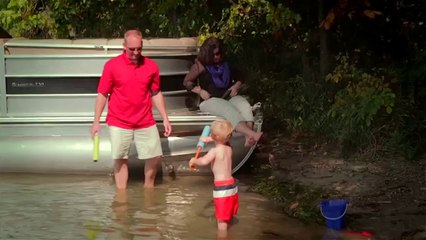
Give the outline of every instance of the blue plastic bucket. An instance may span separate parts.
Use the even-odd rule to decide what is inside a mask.
[[[333,229],[336,230],[340,230],[344,228],[344,217],[346,213],[349,201],[345,200],[322,200],[320,208],[322,216],[326,219],[326,224],[327,228]]]

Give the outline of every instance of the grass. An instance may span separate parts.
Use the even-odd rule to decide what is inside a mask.
[[[265,176],[259,176],[256,182],[249,190],[260,194],[274,201],[282,208],[283,212],[290,216],[298,219],[306,223],[321,223],[324,221],[319,208],[321,201],[329,196],[321,189],[319,189],[301,185],[296,183],[280,181],[275,179],[270,179]]]

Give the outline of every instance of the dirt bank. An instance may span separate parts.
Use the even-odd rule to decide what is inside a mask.
[[[261,169],[263,174],[267,172],[268,176],[264,175],[263,181],[278,183],[291,187],[283,188],[274,195],[269,194],[274,190],[268,189],[265,193],[277,200],[285,202],[285,211],[296,217],[311,217],[314,221],[318,215],[317,206],[319,202],[304,203],[304,201],[318,201],[324,198],[338,198],[350,200],[350,205],[347,215],[348,229],[354,231],[369,231],[373,233],[375,239],[397,240],[406,239],[426,239],[426,158],[416,162],[410,162],[403,159],[381,158],[374,160],[369,159],[345,160],[341,158],[326,145],[310,147],[287,139],[281,136],[272,136],[266,144],[259,146],[256,158],[251,160],[250,165],[257,165],[257,169]],[[295,193],[290,185],[300,186],[296,197],[288,197]],[[297,215],[297,209],[304,206],[302,214]],[[300,191],[310,192],[305,194]],[[314,206],[310,208],[305,206]]]

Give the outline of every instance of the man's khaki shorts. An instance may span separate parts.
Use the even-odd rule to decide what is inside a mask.
[[[111,143],[112,159],[128,159],[129,152],[131,144],[134,140],[139,159],[147,159],[162,156],[162,150],[160,138],[158,130],[156,125],[146,128],[134,130],[126,129],[121,128],[113,126],[109,126],[109,128]]]

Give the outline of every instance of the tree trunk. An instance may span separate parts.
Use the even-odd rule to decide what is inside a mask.
[[[328,72],[329,68],[329,57],[327,39],[327,34],[326,29],[322,27],[319,29],[320,33],[320,79],[323,79]],[[318,4],[318,10],[319,22],[321,22],[324,18],[324,0],[319,0]]]

